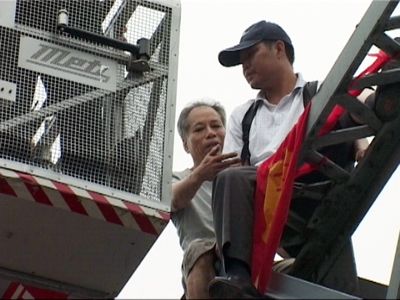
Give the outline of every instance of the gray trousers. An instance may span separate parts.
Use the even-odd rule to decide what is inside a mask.
[[[224,256],[239,259],[251,267],[253,226],[253,205],[256,182],[256,167],[252,166],[244,166],[242,167],[234,167],[226,169],[218,174],[213,183],[212,205],[217,247],[222,257],[222,264]],[[335,264],[330,270],[329,274],[323,279],[321,284],[333,288],[349,293],[353,293],[357,291],[357,276],[352,245],[350,241]],[[288,222],[290,224],[290,215]]]
[[[246,166],[242,167],[235,167],[226,169],[219,173],[215,179],[213,184],[212,203],[213,215],[217,246],[222,255],[242,260],[251,266],[253,223],[253,205],[254,193],[256,182],[256,167],[252,166]]]

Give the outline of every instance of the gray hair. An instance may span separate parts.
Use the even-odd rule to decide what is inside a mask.
[[[178,132],[183,142],[186,137],[188,129],[189,129],[189,125],[187,121],[188,116],[193,109],[199,107],[203,107],[203,106],[212,108],[213,109],[218,113],[221,119],[223,125],[225,128],[226,120],[226,115],[225,110],[222,105],[218,102],[214,100],[210,99],[199,99],[201,100],[196,100],[190,103],[181,111],[177,124],[177,126]]]

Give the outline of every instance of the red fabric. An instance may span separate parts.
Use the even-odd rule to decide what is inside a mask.
[[[262,293],[265,293],[268,285],[274,259],[288,215],[292,194],[292,189],[294,181],[298,176],[306,174],[318,168],[318,166],[305,163],[298,169],[297,164],[299,153],[301,149],[311,105],[309,104],[295,125],[274,155],[261,164],[257,171],[257,184],[256,188],[254,210],[255,217],[253,233],[252,280],[257,289]],[[383,65],[392,58],[382,51],[377,54],[374,62],[357,76],[355,80],[376,72],[381,69]],[[333,129],[345,109],[337,105],[328,117],[324,125],[319,132],[319,136],[326,134]],[[362,91],[350,89],[348,93],[356,98]]]
[[[260,292],[264,293],[270,274],[274,257],[279,244],[282,232],[285,225],[289,209],[292,192],[292,187],[295,175],[297,159],[301,148],[310,109],[310,105],[308,105],[295,126],[288,135],[275,154],[263,163],[257,170],[257,182],[254,207],[255,215],[253,242],[252,271],[252,278],[255,285]]]

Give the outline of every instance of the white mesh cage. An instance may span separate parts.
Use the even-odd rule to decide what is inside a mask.
[[[161,203],[167,197],[171,165],[172,138],[176,89],[177,51],[179,27],[179,9],[174,1],[161,2],[134,0],[43,0],[37,1],[11,0],[6,9],[15,14],[14,21],[0,21],[0,136],[0,165],[76,185],[131,200],[146,201]],[[68,12],[68,26],[136,46],[141,38],[149,40],[149,55],[146,59],[149,69],[141,72],[127,71],[127,65],[133,58],[128,51],[60,31],[57,26],[61,11]]]

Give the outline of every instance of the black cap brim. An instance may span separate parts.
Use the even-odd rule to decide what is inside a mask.
[[[221,65],[228,67],[235,66],[240,64],[240,51],[247,49],[253,46],[261,41],[262,40],[251,40],[249,41],[245,41],[239,44],[221,51],[218,56],[218,59]]]

